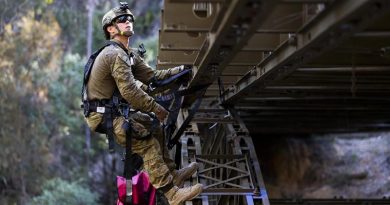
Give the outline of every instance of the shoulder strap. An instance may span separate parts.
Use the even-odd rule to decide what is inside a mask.
[[[98,50],[93,53],[89,58],[84,68],[84,76],[83,81],[84,79],[84,84],[88,84],[86,83],[88,82],[92,67],[96,58],[100,53],[103,49],[109,45],[111,44],[108,44],[104,46]]]
[[[93,65],[97,57],[104,48],[110,45],[115,45],[119,47],[125,51],[127,54],[127,50],[123,45],[113,41],[107,41],[105,45],[93,53],[89,58],[84,68],[84,73],[83,80],[82,91],[81,96],[83,101],[87,100],[86,91],[86,86],[89,80],[89,79]]]
[[[128,53],[128,49],[127,49],[121,44],[114,41],[108,41],[108,44],[111,45],[115,45],[119,47],[124,51],[127,53]]]

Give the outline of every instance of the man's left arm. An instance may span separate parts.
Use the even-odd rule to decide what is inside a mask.
[[[135,55],[135,64],[133,72],[136,79],[137,79],[143,83],[148,85],[151,81],[153,78],[157,80],[163,80],[168,78],[181,72],[185,69],[185,66],[179,66],[167,69],[161,70],[156,70],[152,68],[146,63],[145,63],[143,59],[137,55]]]

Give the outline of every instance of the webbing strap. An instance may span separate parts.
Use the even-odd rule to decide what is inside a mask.
[[[126,131],[126,146],[125,159],[124,174],[125,178],[130,178],[133,176],[128,170],[132,169],[131,168],[131,159],[130,159],[132,154],[132,150],[131,133],[131,125],[129,122],[125,121],[125,122],[123,125],[123,127]]]
[[[131,158],[132,152],[131,131],[131,124],[127,121],[126,120],[122,126],[126,131],[126,139],[125,156],[123,176],[125,177],[126,181],[126,193],[125,204],[131,204],[132,200],[132,178],[135,174],[135,170],[134,166],[132,166]]]
[[[111,112],[107,112],[105,113],[104,114],[104,121],[106,128],[106,133],[108,141],[108,148],[110,153],[114,153],[114,138],[113,121],[113,113]]]
[[[82,89],[81,96],[83,101],[88,100],[86,95],[87,91],[86,90],[87,84],[89,80],[92,68],[95,61],[97,57],[104,48],[110,45],[114,45],[118,46],[122,49],[127,53],[128,53],[128,51],[123,45],[113,41],[107,41],[105,45],[98,50],[93,53],[89,58],[84,68],[84,72]],[[132,55],[131,53],[130,56]]]
[[[202,97],[201,96],[197,96],[197,98],[190,110],[187,117],[180,128],[174,133],[176,135],[172,136],[173,135],[168,136],[168,149],[172,149],[174,145],[176,145],[179,141],[180,137],[185,130],[187,126],[185,125],[188,125],[197,111],[201,103],[202,99]]]
[[[151,86],[156,87],[154,88],[165,86],[175,81],[175,80],[180,78],[185,75],[190,73],[191,71],[190,69],[187,69],[183,70],[183,71],[179,73],[169,77],[169,78],[162,80],[154,80],[151,84]]]
[[[126,146],[125,151],[126,149],[124,163],[125,163],[123,176],[127,179],[131,179],[134,175],[136,175],[138,170],[142,167],[143,161],[142,157],[141,156],[137,154],[132,152],[132,130],[131,123],[127,121],[125,121],[125,122],[122,126],[122,128],[126,130]]]

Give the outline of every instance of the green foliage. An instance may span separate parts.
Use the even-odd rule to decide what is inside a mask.
[[[98,196],[94,193],[93,193],[88,189],[76,182],[68,182],[57,178],[52,180],[47,181],[44,186],[42,195],[33,198],[31,205],[71,205],[69,204],[76,205],[96,205]]]
[[[149,11],[144,15],[136,17],[136,21],[134,25],[136,27],[134,28],[138,33],[139,31],[139,34],[143,35],[149,32],[150,30],[150,26],[153,21],[155,17],[153,12],[151,11]]]
[[[106,41],[102,27],[102,25],[101,21],[103,17],[106,12],[110,7],[109,3],[105,6],[101,8],[103,9],[99,9],[99,6],[95,11],[93,21],[93,26],[92,41],[93,43],[92,48],[92,52],[98,49],[104,45]]]
[[[47,113],[45,109],[47,104],[47,87],[51,79],[47,74],[54,71],[61,52],[56,47],[60,30],[53,17],[50,13],[40,20],[36,20],[34,17],[36,13],[32,12],[27,12],[23,17],[16,22],[5,26],[3,35],[0,38],[0,45],[2,49],[0,52],[0,67],[3,72],[0,76],[0,120],[3,124],[0,127],[0,143],[2,147],[0,150],[0,175],[3,176],[4,186],[9,190],[15,190],[15,192],[9,192],[9,195],[18,198],[23,198],[29,193],[35,193],[39,192],[41,181],[48,173],[46,168],[54,156],[49,151],[47,134],[49,136],[51,128],[48,125]]]
[[[53,81],[49,86],[48,98],[51,105],[51,112],[55,114],[56,125],[63,127],[59,130],[69,130],[63,134],[69,134],[69,132],[73,132],[80,129],[78,125],[83,122],[82,119],[80,109],[80,98],[81,88],[83,73],[83,65],[86,60],[81,58],[80,55],[76,54],[67,53],[65,54],[61,68],[61,72],[57,73]]]
[[[144,39],[138,39],[137,42],[135,42],[133,47],[137,47],[142,43],[143,43],[147,52],[146,51],[145,61],[154,68],[157,63],[156,57],[157,55],[157,42],[158,40],[157,35],[154,35]]]
[[[55,1],[49,6],[50,11],[54,13],[59,24],[63,31],[60,35],[66,44],[64,44],[64,49],[67,51],[75,52],[83,56],[86,52],[86,40],[87,16],[87,12],[86,1],[60,0],[62,1]]]
[[[87,1],[60,0],[39,0],[35,1],[15,0],[13,1],[4,1],[0,9],[0,83],[0,154],[0,204],[28,204],[29,199],[34,198],[33,204],[91,204],[97,202],[97,197],[81,185],[72,181],[82,178],[88,178],[87,173],[96,173],[94,180],[102,181],[98,188],[103,194],[112,188],[112,182],[107,174],[115,171],[111,166],[110,161],[101,157],[107,154],[107,146],[104,136],[92,136],[90,150],[85,150],[84,121],[80,107],[80,98],[83,69],[86,59]],[[142,37],[146,39],[138,42],[143,42],[147,50],[147,60],[151,65],[155,65],[155,58],[157,51],[157,32],[152,38],[147,35],[153,30],[153,26],[145,25],[154,22],[159,17],[158,10],[159,1],[141,1],[129,1],[134,8],[153,8],[152,11],[138,11],[136,38]],[[92,51],[103,45],[105,41],[101,26],[101,19],[105,12],[118,3],[113,1],[105,1],[96,6],[93,16],[93,22]],[[44,181],[54,177],[65,179],[69,182],[58,179],[52,180],[42,186]],[[79,201],[87,197],[88,201]],[[87,160],[92,164],[88,166]],[[101,177],[96,180],[96,175]],[[54,201],[58,199],[62,202]]]
[[[49,125],[54,128],[55,128],[56,132],[51,139],[51,144],[52,152],[59,157],[63,163],[59,164],[54,167],[58,173],[65,177],[71,177],[68,173],[82,173],[83,166],[76,166],[83,161],[83,155],[84,137],[82,131],[82,126],[84,122],[81,114],[80,105],[80,97],[82,78],[83,59],[77,54],[72,54],[68,53],[64,55],[61,67],[61,72],[52,75],[53,81],[48,86],[48,100],[47,113],[51,120]],[[68,169],[68,171],[64,173],[62,169]]]

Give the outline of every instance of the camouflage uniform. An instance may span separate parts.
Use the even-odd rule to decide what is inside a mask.
[[[162,128],[161,127],[160,125],[159,129],[158,129],[153,133],[153,137],[157,139],[160,145],[160,149],[162,150],[162,156],[165,163],[168,167],[170,171],[170,173],[174,172],[176,169],[176,163],[171,159],[169,154],[168,152],[168,148],[166,147],[167,143],[165,140]]]
[[[160,145],[160,149],[162,150],[163,158],[164,161],[168,167],[171,173],[175,171],[177,167],[176,168],[176,163],[171,159],[168,150],[167,143],[165,140],[164,132],[161,126],[160,125],[157,129],[156,128],[152,134],[153,138],[154,137],[157,139]],[[137,80],[136,79],[137,86],[141,88],[143,91],[148,92],[149,90],[148,86]],[[157,93],[160,94],[164,94],[162,93]]]
[[[136,54],[131,50],[124,51],[119,45],[110,45],[103,48],[94,61],[87,85],[83,85],[83,100],[91,102],[111,99],[117,88],[122,96],[132,108],[142,111],[131,116],[130,118],[133,130],[136,130],[132,136],[142,137],[149,134],[148,126],[152,124],[149,116],[143,113],[154,112],[162,120],[166,115],[166,111],[149,96],[146,92],[142,90],[152,79],[161,80],[181,72],[184,68],[183,66],[161,71],[156,71],[151,68],[137,55],[130,57],[130,53]],[[156,136],[139,140],[132,138],[132,151],[140,155],[144,161],[144,168],[149,174],[151,184],[156,188],[160,188],[170,205],[178,205],[197,196],[202,192],[203,186],[199,184],[183,188],[179,188],[184,181],[196,171],[197,167],[197,163],[192,163],[186,167],[176,171],[172,170],[171,175],[167,164],[164,162],[159,141],[163,141],[161,128],[151,135]],[[103,16],[102,23],[104,33],[107,40],[112,39],[120,44],[118,40],[128,38],[134,34],[131,23],[134,22],[134,16],[130,11],[126,2],[120,2],[121,6],[112,9]],[[115,139],[119,144],[126,145],[126,132],[122,127],[125,121],[124,117],[120,116],[113,119],[113,128]],[[107,129],[111,126],[109,121],[102,123],[103,115],[95,112],[90,113],[86,112],[86,120],[91,129],[94,130],[101,124],[105,124]],[[126,29],[120,29],[119,25],[123,28],[123,22],[127,25]],[[171,169],[174,169],[174,163],[170,163]],[[172,161],[166,156],[167,162]]]
[[[97,57],[93,66],[87,87],[89,100],[95,100],[110,99],[113,95],[116,88],[118,88],[121,95],[131,106],[134,109],[144,112],[158,112],[162,109],[160,105],[154,101],[154,99],[141,89],[141,82],[148,85],[153,77],[160,80],[171,76],[180,72],[183,67],[178,67],[166,70],[154,70],[143,61],[144,60],[131,50],[135,55],[132,59],[120,46],[110,45],[101,51]],[[164,162],[162,155],[159,141],[154,137],[144,139],[140,140],[132,139],[132,151],[140,155],[144,161],[144,168],[149,174],[151,182],[155,188],[159,188],[168,184],[172,181],[172,177],[167,166]],[[121,127],[124,122],[124,117],[118,117],[113,120],[113,124],[116,142],[121,145],[125,146],[126,136],[125,130]],[[134,129],[137,130],[139,136],[147,135],[149,131],[147,127],[137,121],[139,119],[148,121],[148,115],[139,112],[131,119]],[[103,115],[99,113],[93,112],[85,119],[90,127],[93,131],[102,121]],[[152,134],[158,137],[162,135]],[[175,166],[171,159],[170,162]],[[158,132],[162,132],[161,128]]]

